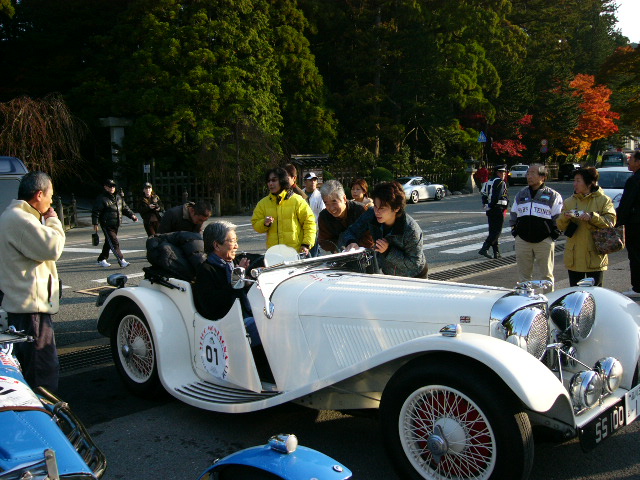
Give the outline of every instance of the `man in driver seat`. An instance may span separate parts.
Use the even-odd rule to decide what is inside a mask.
[[[261,345],[261,343],[245,290],[233,288],[231,284],[231,275],[235,265],[234,261],[238,247],[236,225],[225,221],[215,221],[208,225],[203,232],[204,249],[208,259],[197,268],[195,282],[192,288],[195,305],[199,314],[210,320],[217,320],[222,318],[228,313],[236,299],[240,300],[246,329],[251,340],[251,347]],[[250,260],[244,257],[237,265],[247,269]]]

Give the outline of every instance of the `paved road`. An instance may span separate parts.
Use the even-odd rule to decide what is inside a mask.
[[[198,410],[166,397],[150,400],[137,399],[123,389],[104,347],[96,347],[102,356],[80,347],[88,345],[102,345],[106,342],[95,331],[96,309],[94,305],[95,298],[79,291],[104,285],[105,274],[120,270],[113,267],[107,271],[95,265],[96,249],[90,245],[90,228],[71,230],[59,267],[66,289],[61,313],[56,320],[57,337],[65,360],[77,356],[78,363],[62,377],[60,394],[77,412],[109,459],[108,479],[194,478],[216,458],[252,445],[264,443],[271,434],[282,432],[294,432],[300,437],[301,444],[317,448],[346,464],[362,479],[387,479],[396,478],[383,451],[376,418],[346,415],[332,411],[318,412],[288,404],[263,412],[239,415],[225,415]],[[423,226],[431,274],[457,274],[456,281],[511,287],[516,281],[515,267],[508,261],[514,247],[509,233],[502,235],[507,259],[502,263],[482,259],[476,254],[486,233],[486,218],[479,208],[478,195],[445,198],[441,201],[408,206],[408,212]],[[537,442],[533,479],[583,479],[640,478],[637,447],[640,442],[640,421],[622,433],[618,433],[592,454],[583,454],[575,441],[559,445]],[[120,236],[126,257],[133,264],[126,270],[134,284],[140,279],[141,268],[146,264],[144,249],[145,236],[141,224],[123,225]],[[608,287],[619,291],[628,289],[628,266],[624,253],[612,255],[612,267],[606,278]],[[230,220],[238,225],[242,249],[258,252],[263,250],[264,236],[252,233],[248,217],[234,217]],[[559,288],[567,284],[561,257],[557,261],[556,274]],[[564,196],[571,191],[571,183],[564,182],[554,185]]]

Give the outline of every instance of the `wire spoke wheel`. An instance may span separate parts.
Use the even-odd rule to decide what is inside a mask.
[[[426,478],[449,479],[487,479],[493,470],[496,458],[495,436],[480,408],[470,398],[458,391],[444,386],[430,386],[421,388],[408,397],[401,409],[399,419],[399,426],[402,444],[416,470],[432,473]]]
[[[118,329],[118,349],[122,364],[130,377],[134,380],[141,382],[147,381],[151,376],[154,368],[155,360],[155,355],[150,333],[145,325],[140,319],[133,315],[129,315],[122,319]]]
[[[153,397],[162,391],[157,368],[157,354],[151,330],[144,315],[137,305],[127,304],[118,311],[111,336],[111,346],[113,359],[117,369],[127,388],[136,394],[145,397]]]

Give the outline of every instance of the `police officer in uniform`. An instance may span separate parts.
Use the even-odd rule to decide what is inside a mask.
[[[505,215],[508,204],[508,191],[506,182],[507,170],[505,165],[497,165],[494,169],[494,178],[485,183],[482,189],[482,202],[485,209],[488,220],[488,228],[489,232],[487,237],[478,253],[488,258],[500,258],[501,256],[499,249],[499,238],[502,231]],[[493,251],[493,257],[487,252],[490,246]]]

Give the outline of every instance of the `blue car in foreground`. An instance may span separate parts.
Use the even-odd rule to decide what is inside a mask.
[[[30,341],[30,338],[15,332],[7,331],[0,334],[0,422],[2,434],[0,436],[0,480],[46,480],[50,479],[91,480],[102,478],[107,465],[105,457],[95,445],[81,422],[75,417],[67,404],[43,388],[32,390],[27,384],[22,374],[18,363],[11,353],[13,343]]]

